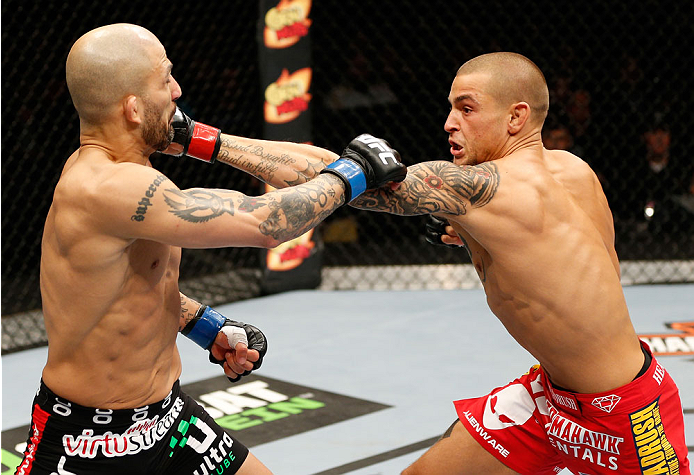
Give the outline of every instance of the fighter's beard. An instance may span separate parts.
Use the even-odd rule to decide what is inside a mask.
[[[171,144],[173,141],[175,134],[174,128],[171,126],[169,126],[167,139],[163,142],[161,143],[157,149],[157,151],[163,151],[167,149]]]

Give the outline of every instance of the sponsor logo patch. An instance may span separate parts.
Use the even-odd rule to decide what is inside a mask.
[[[618,471],[619,467],[620,445],[625,439],[613,435],[588,429],[572,420],[561,415],[557,409],[550,404],[549,409],[550,422],[546,424],[546,430],[551,444],[558,450],[569,456],[594,465],[614,471]]]
[[[574,411],[579,411],[578,407],[578,403],[574,395],[567,394],[569,393],[560,394],[555,391],[552,386],[548,386],[549,391],[552,397],[552,399],[556,404],[565,408]]]
[[[666,437],[660,414],[659,401],[657,400],[630,415],[631,428],[642,473],[647,474],[665,474],[676,475],[680,473],[678,460],[674,449]]]
[[[266,14],[264,19],[265,25],[263,36],[264,43],[266,47],[276,49],[287,48],[297,43],[302,37],[307,36],[311,25],[311,21],[308,17],[311,8],[312,0],[281,0],[276,7],[269,9]]]
[[[264,117],[266,122],[273,124],[283,124],[291,121],[297,118],[300,114],[308,109],[312,96],[308,92],[310,88],[312,76],[312,69],[307,67],[298,70],[290,74],[287,69],[283,69],[278,79],[274,82],[269,84],[265,90]]]
[[[591,404],[596,407],[608,413],[610,413],[621,399],[621,397],[616,395],[609,395],[607,396],[594,398]]]

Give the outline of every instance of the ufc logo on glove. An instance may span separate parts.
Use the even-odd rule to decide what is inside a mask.
[[[379,157],[383,163],[383,164],[388,165],[387,158],[391,158],[394,163],[398,162],[393,153],[389,151],[390,149],[382,140],[368,134],[363,134],[359,136],[358,135],[357,140],[370,147],[380,150]]]

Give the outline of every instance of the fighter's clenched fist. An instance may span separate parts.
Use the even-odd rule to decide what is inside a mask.
[[[221,135],[221,130],[195,121],[190,118],[177,107],[173,117],[171,127],[174,133],[172,141],[172,145],[163,153],[176,156],[186,155],[210,163],[214,162],[219,151],[221,143],[220,137]],[[174,147],[177,143],[180,147]],[[179,151],[182,146],[182,152]]]
[[[400,182],[405,179],[407,172],[407,167],[400,162],[400,155],[395,149],[391,148],[387,141],[380,139],[368,134],[362,134],[351,141],[345,149],[339,159],[326,167],[320,173],[332,173],[341,178],[346,183],[346,202],[351,201],[368,189],[378,188],[390,182]]]

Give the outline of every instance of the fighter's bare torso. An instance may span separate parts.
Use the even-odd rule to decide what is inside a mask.
[[[599,392],[626,384],[637,374],[643,359],[621,290],[618,263],[613,243],[612,219],[597,178],[584,162],[567,152],[543,150],[540,154],[526,150],[493,162],[500,181],[496,194],[480,214],[448,218],[467,246],[473,263],[484,286],[490,308],[516,340],[538,359],[557,385],[581,392]]]
[[[47,216],[42,243],[41,284],[44,317],[49,341],[48,360],[43,373],[44,382],[57,394],[81,405],[113,409],[138,407],[164,398],[180,374],[181,362],[175,343],[178,329],[181,303],[177,285],[181,249],[157,242],[119,237],[103,230],[110,217],[108,209],[100,207],[101,194],[110,189],[104,184],[116,177],[121,180],[143,166],[132,163],[114,163],[98,150],[82,149],[69,158],[56,188],[53,203]]]
[[[545,150],[539,141],[533,140],[495,159],[473,165],[458,164],[445,161],[422,162],[408,167],[408,176],[396,190],[368,192],[353,203],[356,207],[402,215],[432,214],[447,219],[465,242],[485,290],[490,308],[514,338],[538,360],[557,385],[579,392],[589,393],[605,391],[627,383],[636,376],[645,359],[629,317],[620,282],[611,214],[598,180],[587,164],[569,152]]]

